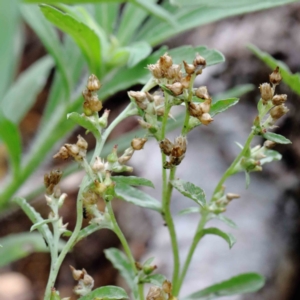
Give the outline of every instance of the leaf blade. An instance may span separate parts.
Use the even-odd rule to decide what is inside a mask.
[[[231,234],[230,233],[226,233],[223,231],[219,229],[214,227],[209,227],[211,228],[206,228],[202,230],[202,235],[213,234],[211,235],[216,235],[224,239],[228,244],[230,248],[232,248],[236,241],[235,237]]]
[[[87,300],[106,299],[111,300],[128,299],[128,296],[124,289],[116,286],[103,286],[105,287],[101,287],[94,290],[87,295],[79,298],[79,300]]]
[[[291,144],[292,142],[288,139],[281,135],[271,132],[266,132],[268,133],[264,133],[263,136],[266,139],[274,142],[280,144]]]

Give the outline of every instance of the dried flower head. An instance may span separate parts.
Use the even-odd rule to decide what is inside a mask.
[[[164,140],[160,141],[159,145],[163,153],[168,156],[171,155],[172,150],[174,146],[172,142],[170,142],[170,140],[166,138]]]
[[[279,67],[277,66],[273,72],[269,75],[269,79],[270,83],[274,84],[272,85],[277,85],[281,82],[282,78],[280,73],[279,71]]]
[[[198,118],[203,125],[207,125],[211,123],[213,120],[213,119],[210,115],[209,113],[204,113]]]
[[[273,99],[272,100],[272,104],[276,106],[280,105],[286,102],[287,98],[287,95],[285,94],[281,94],[279,95],[274,95]]]
[[[131,147],[135,150],[139,150],[143,149],[144,146],[147,141],[147,138],[134,138],[131,142]]]
[[[261,97],[263,101],[263,104],[265,104],[270,100],[273,98],[273,91],[269,83],[264,83],[259,86]]]
[[[87,84],[87,89],[90,91],[96,91],[100,89],[101,88],[101,84],[98,78],[93,74],[91,74],[88,79]]]
[[[173,64],[172,57],[166,53],[162,56],[161,56],[158,62],[159,65],[162,71],[163,72],[165,73]]]
[[[188,109],[190,116],[196,117],[196,118],[200,117],[203,113],[201,106],[199,103],[195,103],[191,102],[188,105]]]
[[[270,114],[273,120],[277,120],[287,113],[290,110],[283,104],[276,106],[272,109],[271,108]]]
[[[183,61],[185,72],[190,75],[194,73],[196,68],[195,67],[193,64],[189,64],[185,61]]]
[[[180,82],[176,82],[172,84],[167,84],[166,86],[173,94],[173,95],[177,96],[182,94],[183,92],[183,86]]]

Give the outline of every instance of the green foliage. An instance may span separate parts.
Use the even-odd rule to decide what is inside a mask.
[[[269,132],[267,132],[263,134],[263,137],[268,140],[272,141],[279,144],[291,144],[291,141],[283,136],[275,133]]]
[[[118,184],[124,184],[136,186],[146,186],[154,188],[154,184],[149,180],[144,178],[133,176],[112,176],[112,180],[116,182]]]
[[[128,296],[124,289],[114,286],[106,286],[98,288],[97,288],[87,295],[79,298],[79,300],[97,300],[95,299],[111,300],[128,299]]]
[[[243,294],[257,291],[264,285],[265,281],[264,277],[258,274],[254,273],[246,273],[231,278],[231,279],[222,282],[211,286],[183,298],[183,300],[199,299],[204,300],[210,300],[221,297],[234,295],[239,294]]]
[[[235,237],[232,234],[223,232],[223,231],[217,228],[211,227],[212,228],[207,228],[202,230],[201,235],[203,236],[209,234],[216,235],[224,239],[228,244],[230,248],[232,248],[236,241]]]

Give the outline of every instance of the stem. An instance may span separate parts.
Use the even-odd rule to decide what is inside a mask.
[[[208,213],[204,212],[201,219],[200,220],[195,233],[194,237],[184,264],[182,272],[179,278],[178,284],[176,285],[174,290],[173,292],[174,296],[178,296],[183,282],[184,280],[189,267],[195,250],[197,246],[203,235],[202,236],[202,231],[206,224],[207,220]]]
[[[144,284],[143,283],[139,283],[138,285],[138,289],[139,295],[140,300],[144,300]]]
[[[241,152],[240,153],[235,159],[230,166],[225,172],[217,185],[213,193],[212,197],[211,201],[212,200],[215,194],[219,192],[219,191],[222,187],[223,184],[226,180],[232,173],[232,172],[237,164],[239,163],[240,159],[244,156],[250,145],[253,138],[254,138],[255,134],[254,135],[254,130],[252,130],[248,137],[244,146]]]

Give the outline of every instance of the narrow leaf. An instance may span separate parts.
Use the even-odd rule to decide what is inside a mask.
[[[37,61],[26,70],[19,76],[15,82],[7,92],[1,102],[1,106],[2,110],[7,117],[13,122],[17,124],[22,120],[25,115],[35,102],[36,98],[38,94],[44,86],[48,77],[50,70],[53,66],[53,59],[49,56],[45,56]]]
[[[125,48],[128,50],[129,54],[129,56],[127,64],[128,68],[131,68],[138,64],[141,61],[146,58],[150,55],[152,51],[152,47],[146,42],[144,41],[140,41],[142,42],[137,42]]]
[[[255,292],[259,290],[264,286],[265,282],[265,278],[259,274],[253,273],[246,273],[230,278],[230,279],[211,286],[199,291],[192,294],[184,298],[183,300],[189,300],[193,299],[202,300],[210,300],[215,299],[221,297],[242,294]]]
[[[136,205],[139,206],[151,209],[156,211],[161,212],[161,203],[154,198],[147,194],[142,191],[132,187],[130,185],[123,183],[117,183],[115,189],[115,191],[116,197],[123,200]]]
[[[136,186],[146,186],[154,188],[154,184],[149,180],[144,178],[133,176],[112,176],[111,179],[117,183],[118,183]]]
[[[144,280],[144,282],[149,283],[150,283],[157,286],[162,287],[163,284],[165,280],[167,280],[165,276],[161,274],[154,274],[152,275],[148,275]]]
[[[101,299],[113,300],[124,299],[128,299],[128,296],[124,289],[121,288],[116,286],[103,286],[105,287],[101,287],[94,290],[87,295],[79,298],[79,300],[96,300]]]
[[[223,232],[223,231],[217,228],[211,227],[212,228],[207,228],[202,230],[202,234],[204,235],[209,234],[216,235],[224,239],[228,244],[230,248],[232,248],[236,241],[235,237],[232,234]]]
[[[180,193],[189,198],[193,200],[198,204],[203,207],[206,203],[205,193],[204,192],[201,188],[197,186],[192,183],[188,182],[179,179],[177,180],[172,180],[171,183],[175,189],[177,189]]]
[[[98,3],[93,5],[93,7],[95,18],[101,27],[108,35],[114,33],[116,24],[118,19],[118,15],[120,7],[119,3],[115,3],[111,1],[110,2],[104,3]]]
[[[134,288],[134,281],[135,275],[130,263],[128,259],[123,252],[122,252],[118,249],[114,248],[110,248],[106,250],[104,250],[104,252],[106,257],[120,273],[121,275],[126,281],[129,287],[132,289]]]
[[[264,132],[263,137],[266,139],[274,142],[280,144],[291,144],[292,142],[288,139],[281,135],[275,133],[269,132],[266,133],[265,134]]]
[[[180,215],[184,215],[194,213],[200,213],[200,211],[199,207],[188,207],[190,208],[186,208],[180,211],[179,214]]]
[[[211,116],[214,116],[222,112],[223,112],[233,106],[237,104],[239,100],[239,98],[228,98],[230,99],[220,100],[218,101],[213,104],[212,105],[209,113],[210,113]]]
[[[238,227],[234,221],[227,217],[222,214],[217,214],[219,215],[215,215],[215,219],[216,218],[223,222],[227,225],[231,227],[232,228],[237,229]]]
[[[277,161],[281,160],[282,156],[280,153],[274,150],[272,150],[268,149],[264,151],[264,155],[267,157],[260,159],[260,164],[262,165],[266,163],[269,163],[273,161]]]
[[[7,148],[9,155],[11,163],[12,168],[13,176],[17,178],[18,176],[18,172],[20,168],[21,154],[21,139],[19,131],[16,125],[4,116],[2,112],[0,110],[0,138],[5,144]]]

